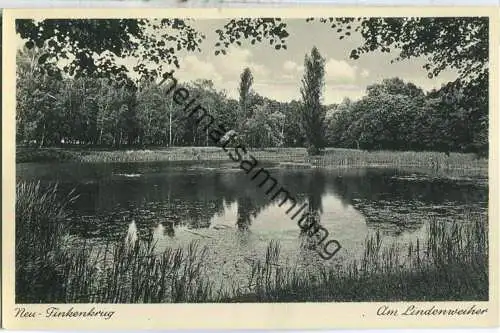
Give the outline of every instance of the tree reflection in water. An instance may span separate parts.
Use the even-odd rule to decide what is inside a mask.
[[[281,209],[283,219],[290,219],[285,213],[289,207],[288,203],[281,207],[277,207],[282,198],[271,201],[261,188],[240,170],[210,170],[173,166],[163,163],[140,163],[127,166],[126,172],[142,175],[134,178],[118,177],[118,173],[123,173],[123,166],[80,165],[76,167],[69,163],[56,166],[57,172],[31,170],[29,175],[36,178],[43,174],[42,185],[55,181],[48,176],[55,175],[60,182],[61,193],[66,193],[75,186],[80,197],[73,206],[72,232],[87,238],[111,238],[118,235],[122,236],[132,219],[136,221],[139,234],[152,229],[160,222],[164,226],[166,234],[173,235],[175,226],[184,225],[193,229],[208,228],[216,216],[226,214],[229,206],[236,206],[235,229],[242,231],[251,230],[253,223],[265,209]],[[418,171],[406,171],[387,169],[289,170],[275,168],[270,170],[280,185],[297,198],[297,209],[304,202],[308,203],[311,218],[323,219],[323,200],[326,195],[335,196],[346,208],[353,206],[366,217],[366,222],[369,228],[394,232],[419,228],[423,221],[396,227],[397,219],[385,221],[389,216],[378,214],[385,211],[396,216],[403,216],[423,206],[437,207],[448,214],[447,205],[461,206],[473,204],[483,207],[488,201],[488,190],[473,181],[466,182],[434,177],[422,177]],[[20,180],[29,176],[19,173]],[[42,165],[35,167],[48,168]]]

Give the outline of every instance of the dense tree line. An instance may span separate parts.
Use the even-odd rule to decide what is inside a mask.
[[[488,17],[365,18],[315,18],[328,25],[339,39],[348,38],[354,31],[362,36],[362,45],[350,51],[350,58],[355,59],[375,51],[395,53],[394,62],[417,57],[428,59],[423,68],[431,78],[447,68],[457,69],[459,76],[456,80],[437,90],[425,93],[418,87],[395,78],[368,87],[366,94],[360,101],[346,101],[334,106],[321,106],[322,82],[322,63],[320,53],[313,50],[304,63],[306,72],[302,81],[302,100],[282,103],[258,95],[251,89],[253,77],[249,69],[242,69],[239,100],[233,100],[224,93],[215,89],[210,81],[186,82],[189,89],[201,92],[202,102],[209,112],[228,128],[235,129],[250,147],[296,146],[312,148],[309,152],[316,154],[325,146],[372,149],[460,151],[488,153]],[[167,65],[179,67],[177,51],[199,51],[204,35],[192,27],[189,20],[172,19],[150,20],[16,20],[16,30],[26,41],[24,50],[18,55],[17,108],[17,143],[30,143],[39,146],[51,146],[72,143],[93,146],[209,146],[208,134],[193,120],[185,120],[180,109],[164,96],[164,88],[153,83]],[[287,24],[278,18],[241,18],[229,20],[221,29],[217,29],[218,39],[214,46],[215,55],[224,56],[229,45],[253,44],[265,42],[278,51],[286,49],[288,40]],[[116,65],[116,59],[132,56],[144,60],[154,66],[139,65],[132,70],[142,78],[137,82],[132,82],[125,67]],[[54,65],[62,60],[68,60],[63,69]]]
[[[372,150],[386,149],[391,150],[440,151],[448,153],[452,151],[469,152],[484,154],[488,151],[487,125],[488,109],[488,101],[484,99],[478,103],[472,103],[467,94],[467,89],[457,90],[453,84],[448,84],[437,90],[433,90],[427,93],[413,84],[405,82],[397,78],[392,78],[368,87],[366,96],[355,102],[346,99],[336,108],[327,114],[327,138],[331,146]]]
[[[102,78],[91,77],[67,78],[47,74],[39,70],[38,59],[41,53],[35,47],[18,53],[17,80],[17,143],[42,147],[75,144],[83,146],[119,147],[130,146],[148,147],[153,146],[207,146],[213,144],[204,128],[204,124],[198,124],[195,118],[188,118],[185,111],[172,101],[171,96],[165,93],[169,86],[161,86],[148,80],[142,80],[137,83],[118,77]],[[261,96],[250,90],[251,82],[245,95],[245,106],[241,108],[241,102],[228,97],[225,92],[216,90],[211,80],[199,80],[194,82],[183,83],[192,94],[199,97],[197,101],[225,128],[236,130],[249,147],[301,146],[304,140],[300,131],[298,116],[299,102],[282,103]]]
[[[236,130],[249,147],[303,147],[307,145],[307,131],[312,132],[316,122],[320,124],[319,132],[315,133],[314,140],[325,140],[321,144],[328,146],[363,149],[462,151],[482,152],[487,151],[487,122],[481,122],[488,113],[488,100],[476,101],[468,98],[466,89],[458,90],[451,84],[426,93],[421,88],[397,78],[388,79],[368,87],[365,96],[356,102],[346,99],[338,105],[318,105],[308,106],[303,101],[279,102],[256,94],[251,88],[251,72],[244,68],[240,93],[243,97],[240,101],[229,98],[225,92],[218,91],[209,79],[185,83],[187,89],[200,96],[199,101],[217,121],[227,128]],[[41,54],[34,49],[18,53],[17,108],[17,143],[33,144],[40,147],[73,144],[88,146],[117,147],[132,146],[148,147],[155,146],[206,146],[212,144],[202,124],[197,124],[195,119],[186,118],[185,111],[178,107],[164,91],[168,88],[147,80],[135,84],[129,81],[115,78],[94,78],[90,77],[68,78],[51,76],[38,71],[37,58]],[[313,108],[318,112],[315,118],[308,110]],[[320,56],[313,51],[316,61],[320,63]],[[304,124],[313,123],[308,130]],[[306,102],[317,103],[312,100]]]
[[[318,105],[321,94],[312,96],[310,87],[322,88],[322,67],[309,65],[321,63],[319,53],[306,57],[303,67],[308,68],[302,82],[302,100],[282,103],[259,96],[251,90],[253,76],[249,70],[243,70],[239,101],[230,99],[222,92],[216,91],[210,81],[188,83],[191,89],[202,90],[208,111],[228,127],[237,130],[250,147],[307,146],[313,155],[328,146],[368,149],[397,149],[453,151],[469,151],[484,154],[488,152],[488,85],[489,17],[330,17],[326,18],[311,18],[331,27],[333,36],[343,40],[356,33],[362,36],[360,45],[350,51],[349,57],[354,60],[375,51],[394,54],[393,62],[418,57],[427,59],[423,67],[430,78],[436,76],[449,67],[458,71],[458,78],[440,89],[427,93],[409,83],[396,79],[387,80],[368,88],[366,96],[357,102],[345,101],[337,106]],[[30,142],[40,146],[58,145],[62,142],[108,146],[139,145],[208,145],[208,137],[195,122],[180,122],[180,112],[163,97],[162,88],[150,82],[170,66],[179,67],[178,51],[198,52],[205,35],[191,26],[190,20],[174,19],[80,19],[76,20],[54,19],[38,21],[16,19],[16,30],[26,42],[24,51],[18,59],[18,83],[17,142]],[[215,55],[224,56],[229,45],[266,43],[278,51],[286,50],[289,36],[286,23],[279,18],[231,18],[216,32],[218,39],[213,46]],[[132,57],[145,60],[153,66],[139,65],[132,70],[142,78],[139,82],[132,82],[126,68],[117,64],[117,58]],[[60,60],[68,61],[62,69],[54,66]]]

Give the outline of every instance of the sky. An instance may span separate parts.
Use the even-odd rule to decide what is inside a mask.
[[[323,103],[328,104],[341,102],[344,98],[357,99],[364,95],[367,86],[381,81],[385,78],[398,77],[406,81],[410,81],[426,90],[439,87],[444,83],[454,80],[457,76],[455,72],[443,71],[437,78],[429,79],[426,72],[422,67],[426,58],[418,58],[391,64],[390,60],[396,58],[396,52],[389,53],[374,52],[366,54],[355,60],[349,59],[350,50],[362,45],[363,38],[356,32],[340,41],[335,31],[329,25],[318,22],[307,22],[303,19],[283,20],[287,25],[287,30],[290,35],[287,39],[287,50],[277,50],[267,43],[256,44],[244,43],[240,46],[231,47],[227,55],[214,56],[213,44],[217,41],[216,29],[224,26],[225,20],[199,20],[190,23],[205,34],[206,38],[201,46],[202,52],[183,54],[180,58],[180,68],[175,74],[180,80],[211,79],[217,88],[226,90],[229,96],[237,99],[240,74],[246,66],[252,70],[254,78],[253,89],[261,95],[281,101],[289,101],[293,99],[300,99],[300,89],[305,55],[315,46],[325,59],[325,86],[323,96]]]
[[[199,79],[208,79],[213,81],[216,88],[226,91],[230,97],[237,99],[240,76],[245,67],[250,67],[254,78],[253,90],[263,96],[280,101],[300,100],[301,79],[303,74],[304,57],[315,45],[325,60],[325,86],[322,99],[324,104],[339,103],[346,97],[355,100],[363,96],[367,86],[381,81],[385,78],[397,77],[413,83],[427,91],[439,87],[444,83],[454,80],[457,76],[455,72],[443,71],[437,78],[429,79],[426,72],[422,67],[425,62],[425,58],[416,58],[391,64],[391,59],[396,58],[396,53],[382,53],[377,51],[362,55],[358,60],[349,59],[350,50],[362,45],[363,40],[359,33],[353,32],[351,36],[339,40],[335,30],[328,25],[317,21],[307,22],[303,19],[283,19],[290,35],[287,39],[287,49],[277,50],[267,42],[252,44],[243,41],[241,46],[231,46],[226,55],[215,56],[213,46],[218,40],[215,30],[222,27],[228,20],[198,19],[189,24],[207,36],[200,46],[202,51],[189,52],[183,51],[177,53],[180,64],[174,75],[181,81],[189,81]],[[137,64],[137,59],[128,59],[122,62],[131,68]]]

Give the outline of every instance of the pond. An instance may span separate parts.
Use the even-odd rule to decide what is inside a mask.
[[[420,170],[381,168],[309,169],[282,169],[270,164],[268,169],[281,185],[301,201],[307,201],[311,207],[319,213],[321,224],[330,234],[329,238],[338,240],[342,248],[336,256],[326,263],[318,254],[304,246],[298,225],[285,214],[286,209],[271,201],[250,177],[233,165],[195,162],[161,162],[157,163],[82,164],[78,163],[43,164],[26,163],[17,165],[17,180],[39,181],[43,184],[59,182],[61,196],[75,187],[79,197],[71,207],[71,234],[99,243],[124,238],[133,220],[141,238],[153,235],[159,240],[158,247],[185,246],[194,239],[209,248],[206,262],[221,279],[242,279],[248,269],[248,261],[263,257],[270,240],[280,241],[281,257],[293,265],[338,265],[361,254],[365,238],[378,230],[386,243],[398,242],[403,245],[418,238],[425,238],[425,227],[433,217],[445,221],[462,221],[467,212],[481,213],[487,222],[488,191],[487,176]]]

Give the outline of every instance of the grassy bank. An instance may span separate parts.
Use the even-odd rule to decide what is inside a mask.
[[[122,241],[99,246],[71,239],[65,232],[65,205],[76,198],[70,194],[63,203],[56,198],[57,188],[43,190],[37,184],[17,184],[16,203],[16,301],[29,303],[46,302],[149,303],[172,302],[272,302],[318,301],[475,300],[488,300],[488,228],[482,216],[472,214],[452,225],[442,223],[438,220],[431,221],[426,238],[405,246],[404,251],[400,252],[397,244],[384,244],[379,234],[366,238],[364,255],[340,267],[307,271],[294,267],[284,266],[281,260],[279,243],[270,241],[265,258],[249,263],[247,287],[227,285],[219,288],[211,278],[204,264],[205,253],[211,249],[201,247],[196,243],[191,243],[187,248],[168,249],[159,254],[155,252],[151,239],[139,240],[128,245]]]
[[[450,153],[449,157],[445,153],[433,152],[365,151],[350,149],[328,148],[323,155],[315,157],[308,157],[305,148],[270,148],[266,149],[253,149],[248,151],[258,160],[284,164],[284,166],[294,166],[293,162],[313,166],[325,167],[376,166],[413,167],[422,167],[438,169],[487,169],[487,158],[478,159],[474,154]],[[170,148],[146,150],[103,150],[81,149],[58,149],[54,148],[40,149],[17,148],[16,159],[17,163],[34,162],[44,162],[71,161],[97,163],[102,162],[148,162],[171,161],[231,161],[226,152],[217,147],[180,147],[176,148]]]
[[[369,237],[365,242],[365,249],[362,257],[336,269],[324,268],[316,272],[305,273],[293,269],[278,266],[279,247],[270,245],[268,252],[273,253],[251,268],[257,273],[251,279],[255,287],[250,293],[232,297],[226,301],[245,302],[350,301],[445,301],[488,300],[488,258],[487,227],[484,222],[471,216],[470,224],[454,224],[448,227],[435,220],[430,223],[427,238],[405,246],[406,255],[401,255],[398,244],[383,244],[379,234]]]
[[[24,148],[16,147],[16,163],[24,163],[35,162],[40,163],[61,162],[80,161],[83,154],[83,151],[65,149],[49,148]]]

